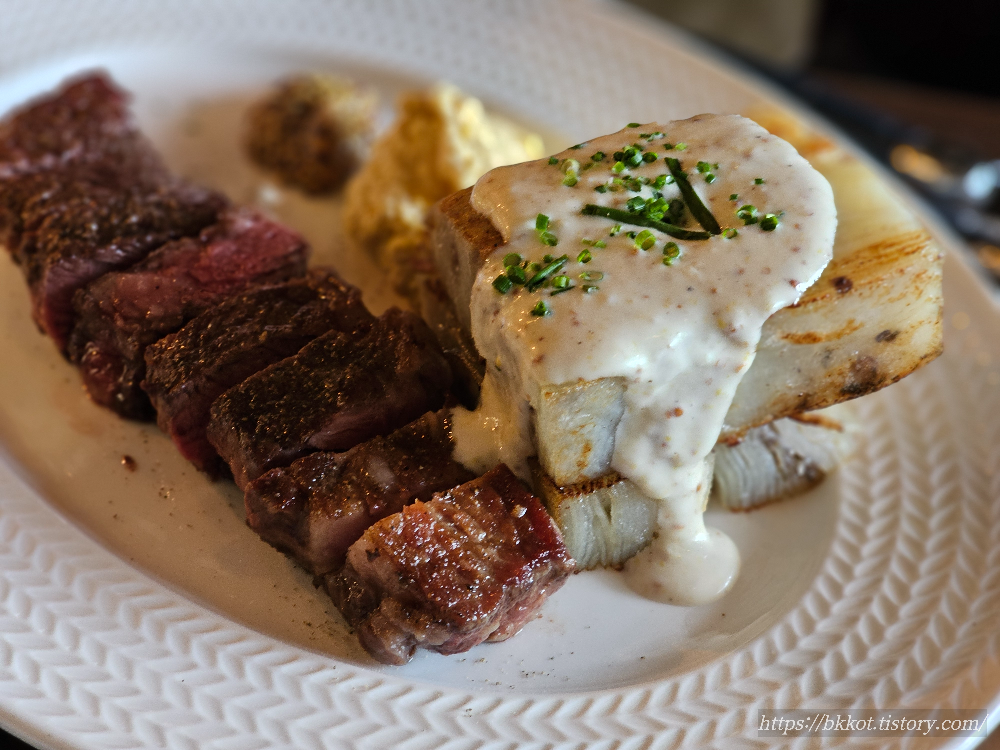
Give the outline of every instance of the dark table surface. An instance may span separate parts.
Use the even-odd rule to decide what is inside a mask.
[[[1000,99],[990,98],[929,88],[871,77],[816,70],[813,74],[836,91],[893,115],[903,122],[922,126],[949,140],[963,142],[976,149],[986,158],[1000,159]],[[0,750],[35,750],[31,746],[0,730]],[[1000,750],[1000,732],[995,732],[981,744],[982,750]],[[5,723],[0,713],[0,724]]]

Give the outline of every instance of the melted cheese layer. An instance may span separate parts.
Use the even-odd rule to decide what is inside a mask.
[[[772,313],[791,304],[817,279],[831,257],[836,218],[830,185],[792,147],[743,117],[702,115],[688,120],[629,128],[560,153],[555,164],[542,160],[492,170],[475,183],[471,204],[501,232],[506,244],[481,268],[472,291],[472,335],[488,364],[483,399],[475,414],[458,410],[454,420],[459,460],[475,469],[488,469],[501,460],[527,479],[527,458],[535,454],[531,416],[543,386],[609,377],[625,378],[625,412],[617,428],[611,466],[661,503],[657,540],[626,566],[631,585],[642,594],[673,603],[698,604],[719,596],[735,578],[739,562],[734,545],[718,532],[706,529],[701,518],[712,472],[707,462],[740,379],[752,362],[763,324]],[[669,173],[664,156],[678,158],[692,186],[723,227],[737,229],[705,240],[680,240],[651,229],[656,244],[645,250],[637,246],[644,227],[625,224],[614,234],[615,220],[580,213],[586,203],[626,210],[629,198],[655,196],[653,179]],[[561,294],[546,286],[532,292],[520,285],[503,295],[492,286],[495,278],[504,273],[503,257],[512,252],[541,263],[545,254],[570,258],[559,273],[568,276],[574,288]],[[612,155],[635,143],[658,159],[615,173]],[[780,219],[773,232],[743,222],[735,212],[746,204]],[[537,214],[549,216],[548,229],[559,241],[553,248],[542,243],[536,225]],[[576,185],[563,184],[568,159],[579,162]],[[663,262],[667,242],[677,243],[681,254],[671,266]],[[676,183],[658,188],[666,200],[680,197]],[[688,229],[701,230],[689,213],[681,221]],[[546,316],[531,314],[540,300],[549,308]],[[587,264],[576,260],[584,248],[593,256]],[[586,284],[599,287],[585,294]]]

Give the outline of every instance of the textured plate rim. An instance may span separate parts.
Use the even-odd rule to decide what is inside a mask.
[[[442,717],[450,716],[457,717],[467,710],[476,713],[486,708],[493,719],[519,719],[515,733],[533,727],[532,731],[509,738],[519,742],[552,745],[573,741],[598,741],[610,737],[640,736],[644,734],[658,735],[667,743],[671,734],[679,733],[674,738],[678,744],[699,740],[694,736],[685,736],[684,725],[700,726],[709,717],[720,716],[718,729],[740,732],[747,728],[737,722],[726,725],[726,711],[720,711],[722,706],[707,699],[699,703],[700,696],[687,695],[678,683],[684,681],[689,675],[621,690],[609,690],[561,696],[520,694],[514,698],[502,700],[490,694],[462,693],[445,689],[433,688],[414,698],[412,684],[408,681],[350,666],[336,665],[329,669],[318,663],[328,661],[310,653],[272,641],[241,626],[234,625],[218,615],[186,602],[179,603],[179,610],[187,610],[183,617],[174,608],[178,603],[170,601],[176,596],[119,560],[63,520],[56,511],[44,504],[39,505],[34,494],[12,469],[8,461],[4,459],[0,479],[0,485],[6,502],[0,518],[0,548],[21,558],[30,557],[32,567],[18,571],[5,554],[2,572],[8,576],[3,585],[13,587],[8,578],[13,574],[27,573],[28,577],[46,574],[58,579],[67,575],[65,560],[77,554],[81,560],[104,558],[105,568],[91,573],[117,574],[120,583],[128,589],[127,599],[143,598],[144,606],[161,615],[163,619],[155,621],[151,627],[162,629],[162,644],[173,638],[180,639],[175,645],[186,643],[187,652],[201,648],[218,652],[216,668],[228,685],[242,680],[253,689],[260,689],[266,681],[263,671],[277,664],[302,666],[304,674],[296,677],[304,687],[299,690],[307,700],[312,699],[318,704],[324,704],[321,685],[339,684],[337,691],[365,695],[377,704],[387,699],[395,701],[399,708],[397,728],[409,727],[415,732],[434,728],[443,737],[458,737],[462,731],[451,734],[450,729],[462,730],[458,717],[452,726],[429,726],[432,719],[452,724]],[[937,235],[952,252],[949,267],[950,284],[973,289],[971,304],[981,307],[989,306],[995,316],[996,308],[976,281],[973,273],[962,261],[955,263],[953,259],[961,255],[948,234],[936,229]],[[68,746],[66,737],[93,731],[82,726],[70,735],[58,737],[54,734],[47,736],[45,727],[25,720],[23,712],[12,712],[10,717],[17,717],[12,728],[27,739],[40,745],[52,747]],[[155,722],[149,726],[130,728],[142,741],[154,745],[168,740],[184,747],[180,735],[170,738],[156,730]],[[128,602],[101,601],[101,594],[95,589],[82,598],[94,604],[97,616],[107,616],[107,612],[128,606]],[[655,705],[672,707],[690,698],[693,710],[676,712],[672,721],[669,712],[656,714],[646,710]],[[479,745],[505,740],[504,735],[494,735],[487,727],[484,731],[472,732],[470,738],[479,735]],[[745,78],[751,86],[760,86],[758,82],[715,61],[710,63],[727,75],[738,79]],[[237,725],[251,717],[240,713],[253,713],[254,709],[237,707],[227,721]],[[387,741],[394,737],[391,724],[365,737],[373,743],[380,737]],[[671,34],[671,43],[682,44],[689,54],[702,56],[706,54],[697,44],[677,42],[679,35]],[[32,622],[28,619],[21,622],[31,628],[49,629],[58,640],[58,624]],[[240,695],[228,696],[219,703],[220,716],[242,699]],[[243,647],[257,656],[243,655],[244,665],[227,664],[225,660],[240,652]],[[993,673],[992,709],[996,709],[1000,699],[996,692],[998,675]],[[185,632],[185,623],[213,623],[218,627],[205,628],[196,625],[193,632]],[[602,6],[587,7],[586,12],[601,17],[609,12]],[[766,90],[768,98],[789,106],[788,98],[773,94],[773,90]],[[257,674],[249,663],[251,658],[258,658],[269,664],[260,666]],[[356,704],[361,713],[374,710],[362,700]],[[280,727],[272,726],[269,731],[275,732],[274,741],[282,742]],[[548,3],[546,11],[553,12],[568,4]],[[32,57],[28,55],[19,61],[25,66],[30,66]],[[306,740],[305,736],[298,738],[293,734],[288,735],[288,741]],[[12,617],[8,606],[2,614],[6,619]],[[36,53],[34,60],[44,58],[44,50]],[[111,724],[124,719],[104,717]],[[511,4],[523,10],[525,2]],[[337,676],[328,672],[337,670],[338,666],[342,668]],[[641,18],[641,14],[625,13],[634,18]],[[7,694],[1,700],[10,707]],[[305,694],[311,689],[319,691],[310,696]],[[214,707],[201,707],[210,714]],[[703,689],[711,690],[711,685],[702,685]],[[262,650],[258,649],[261,642],[267,647]],[[793,103],[790,108],[802,112]],[[53,556],[53,550],[59,550],[59,556]],[[753,646],[765,640],[763,635]],[[148,707],[148,711],[157,711],[156,707]],[[87,585],[74,580],[74,585]],[[324,710],[322,705],[316,705],[317,710]],[[220,738],[218,746],[226,746]],[[9,635],[5,624],[4,635]]]

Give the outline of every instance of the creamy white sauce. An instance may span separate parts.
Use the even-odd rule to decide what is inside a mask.
[[[711,477],[709,458],[739,381],[752,362],[763,324],[772,313],[791,304],[816,280],[830,259],[836,222],[832,191],[824,179],[789,145],[742,117],[702,115],[689,120],[629,128],[556,155],[581,163],[577,185],[565,187],[561,167],[542,160],[493,170],[476,182],[471,204],[500,231],[506,243],[480,270],[472,292],[472,335],[488,365],[481,403],[474,414],[457,409],[454,420],[458,461],[482,471],[502,461],[527,479],[527,459],[536,453],[531,412],[543,385],[611,377],[626,377],[625,412],[618,426],[611,466],[651,497],[661,500],[657,538],[625,567],[630,585],[645,596],[678,604],[700,604],[721,596],[738,574],[739,556],[734,544],[720,532],[705,528],[702,517]],[[580,214],[585,203],[622,208],[631,196],[652,197],[654,187],[598,193],[595,188],[614,179],[669,174],[663,156],[678,158],[691,184],[722,226],[737,229],[736,237],[714,236],[707,240],[679,240],[652,229],[656,246],[642,251],[627,234],[645,227],[624,225],[616,236],[608,236],[616,220]],[[517,285],[507,294],[498,293],[491,282],[504,271],[503,257],[512,251],[539,262],[544,254],[570,256],[562,271],[576,288],[554,296],[549,287],[532,293]],[[636,142],[658,159],[615,175],[612,154]],[[754,205],[760,214],[781,214],[778,228],[767,233],[758,225],[745,226],[735,213],[744,204]],[[534,226],[538,213],[546,214],[558,246],[545,247]],[[587,240],[606,242],[606,248],[589,247],[593,258],[587,265],[576,261]],[[663,264],[665,242],[678,244],[682,253],[671,267]],[[709,163],[716,180],[710,183],[695,169],[699,160]],[[665,199],[680,197],[676,184],[660,188]],[[541,318],[530,312],[541,299],[551,312]],[[583,281],[580,273],[603,273],[600,281]],[[660,131],[666,136],[648,141],[639,134]],[[600,150],[608,156],[596,164],[590,157]],[[665,143],[686,144],[684,149],[665,150]],[[581,290],[586,282],[600,287],[590,294]],[[686,228],[701,229],[688,214]]]

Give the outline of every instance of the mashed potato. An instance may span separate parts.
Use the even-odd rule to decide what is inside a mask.
[[[431,205],[446,195],[471,185],[484,173],[499,166],[540,158],[545,150],[541,138],[494,114],[487,113],[480,101],[464,94],[452,85],[440,84],[427,91],[411,92],[400,97],[398,120],[374,145],[368,161],[346,187],[345,228],[352,238],[376,257],[400,292],[410,293],[412,280],[420,272],[432,270],[427,253],[425,217]]]

